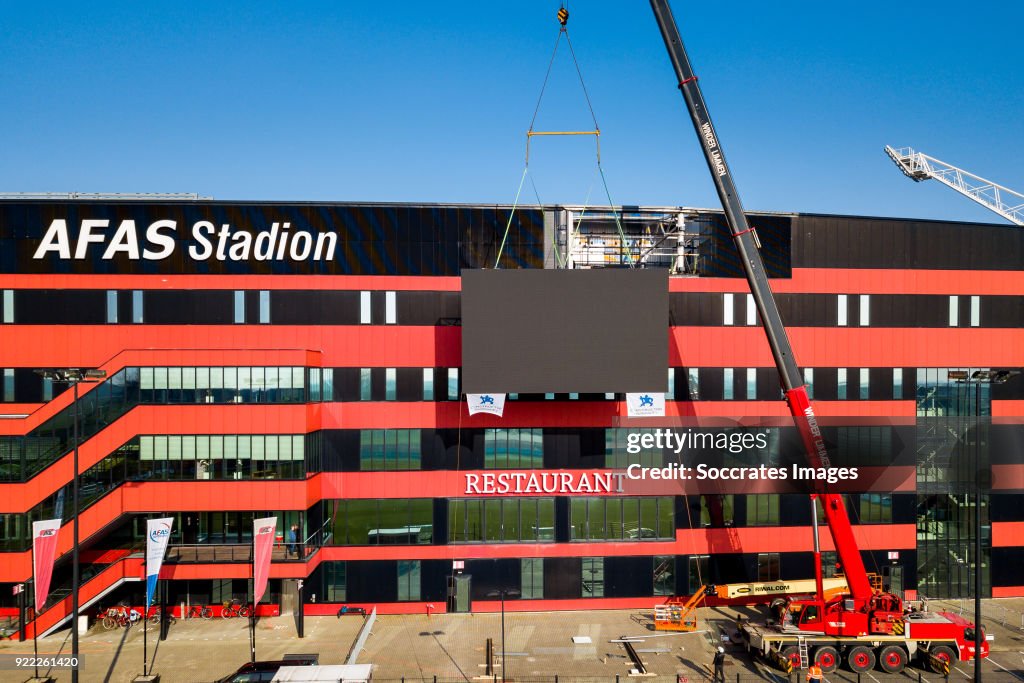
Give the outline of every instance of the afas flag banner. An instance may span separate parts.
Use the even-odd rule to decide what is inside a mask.
[[[494,393],[492,394],[467,394],[467,401],[470,417],[479,413],[491,414],[500,417],[502,416],[506,398],[506,394],[502,393]]]
[[[61,519],[53,519],[33,522],[32,528],[33,538],[33,572],[35,587],[35,605],[36,613],[41,612],[48,596],[57,547],[58,536],[61,524]]]
[[[269,575],[270,564],[276,529],[276,517],[254,519],[254,531],[253,535],[254,543],[253,567],[254,587],[254,605],[259,603],[267,587]]]
[[[152,602],[160,570],[170,538],[174,518],[147,519],[146,563],[146,597],[145,606],[147,613]]]

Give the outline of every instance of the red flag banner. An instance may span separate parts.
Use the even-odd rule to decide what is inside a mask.
[[[57,548],[58,536],[61,524],[61,519],[34,521],[32,526],[33,538],[33,572],[35,592],[35,608],[37,615],[41,612],[48,596]]]
[[[253,541],[254,545],[253,564],[254,592],[254,606],[259,603],[266,590],[268,582],[270,565],[276,528],[276,517],[254,519],[254,526]]]

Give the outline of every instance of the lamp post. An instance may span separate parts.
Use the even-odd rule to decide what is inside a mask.
[[[500,597],[501,603],[501,637],[502,657],[501,661],[502,671],[502,682],[504,683],[506,679],[505,652],[505,616],[504,601],[506,597],[520,597],[521,591],[517,589],[499,589],[487,593],[488,598]]]
[[[980,431],[976,423],[974,436],[975,442],[974,530],[975,581],[974,590],[974,679],[975,683],[982,683],[982,660],[981,656],[983,639],[981,598],[982,588],[982,553],[981,494],[982,489],[980,459]],[[970,401],[970,385],[974,384],[974,417],[981,418],[980,393],[981,384],[1003,384],[1020,372],[1015,370],[976,370],[968,376],[967,371],[949,371],[948,378],[967,386],[967,400]]]
[[[102,381],[106,376],[106,371],[97,369],[68,368],[70,369],[47,369],[35,370],[38,375],[55,383],[62,383],[70,385],[73,391],[73,462],[72,495],[73,531],[72,546],[72,657],[77,659],[79,655],[79,641],[78,626],[80,575],[79,566],[79,391],[78,387],[79,383],[94,383]],[[79,683],[78,668],[71,668],[71,683]]]

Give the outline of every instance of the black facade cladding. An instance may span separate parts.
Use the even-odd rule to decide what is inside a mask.
[[[702,238],[699,249],[699,274],[703,276],[722,277],[744,277],[744,271],[732,236],[723,214],[719,212],[701,212],[697,220]],[[748,214],[748,221],[755,230],[761,245],[760,252],[769,278],[791,278],[793,264],[791,260],[792,216],[786,215]]]
[[[174,202],[28,201],[0,201],[0,273],[88,273],[213,274],[458,275],[462,268],[492,267],[507,226],[509,231],[501,262],[502,268],[541,268],[544,260],[544,221],[541,209],[482,206],[239,203],[210,201]],[[319,236],[337,235],[334,259],[260,260],[251,255],[248,260],[219,259],[214,252],[201,261],[190,258],[187,250],[194,248],[204,255],[208,249],[192,234],[194,224],[207,220],[218,229],[228,223],[233,231],[248,231],[254,235],[270,230],[273,223],[290,223],[290,237],[305,231],[316,246]],[[147,227],[159,220],[176,221],[175,248],[169,256],[160,260],[130,259],[124,252],[102,259],[106,244],[90,244],[86,260],[62,259],[51,253],[39,259],[32,258],[53,220],[66,220],[74,257],[80,222],[86,219],[109,220],[109,226],[96,231],[112,238],[122,220],[135,220],[140,252],[148,245],[144,238]],[[326,255],[330,241],[324,239],[322,253]],[[206,236],[215,245],[217,236]]]
[[[1020,270],[1024,261],[1024,232],[1015,226],[973,223],[962,223],[806,214],[796,214],[792,222],[793,237],[792,268],[867,268],[890,269]]]

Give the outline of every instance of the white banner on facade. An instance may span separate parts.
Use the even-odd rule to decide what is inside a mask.
[[[628,417],[665,417],[665,394],[661,392],[642,392],[640,393],[627,393],[626,398],[628,413]]]
[[[146,598],[145,607],[147,614],[155,593],[158,577],[170,538],[174,518],[147,519],[146,560]]]
[[[494,393],[490,394],[467,394],[467,402],[470,416],[480,413],[502,416],[506,398],[506,394],[503,393],[499,394]]]

